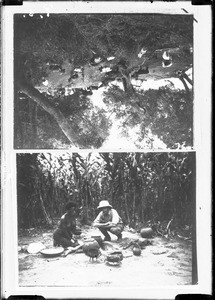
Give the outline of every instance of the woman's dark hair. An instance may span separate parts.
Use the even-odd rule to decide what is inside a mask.
[[[77,204],[75,202],[71,201],[69,202],[67,202],[65,206],[65,209],[66,211],[72,208],[77,208]]]

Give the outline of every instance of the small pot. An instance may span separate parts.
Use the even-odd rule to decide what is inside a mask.
[[[133,254],[136,256],[140,256],[141,254],[141,249],[138,245],[134,245],[133,249],[131,250],[133,250]]]
[[[144,238],[151,238],[153,236],[153,232],[152,228],[142,228],[140,232],[141,237]]]
[[[140,247],[142,249],[151,244],[149,240],[145,238],[140,238],[137,243]]]
[[[108,262],[115,263],[120,263],[123,259],[123,255],[121,251],[115,251],[113,252],[108,254],[107,259]]]
[[[99,244],[96,240],[91,238],[91,239],[86,240],[83,245],[82,248],[84,252],[87,251],[89,251],[91,249],[98,249],[100,248]]]

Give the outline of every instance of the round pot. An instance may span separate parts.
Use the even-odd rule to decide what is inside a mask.
[[[133,250],[133,254],[136,256],[140,256],[141,254],[141,248],[139,246],[135,245],[132,250]]]
[[[149,240],[145,238],[140,238],[137,243],[141,248],[143,248],[150,244]]]
[[[98,242],[94,239],[88,239],[90,240],[86,240],[83,245],[82,248],[84,252],[92,249],[99,249],[100,247]]]
[[[144,238],[151,238],[153,236],[153,232],[152,228],[142,228],[140,232],[141,237]]]

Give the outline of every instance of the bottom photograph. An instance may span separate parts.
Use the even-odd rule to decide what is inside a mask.
[[[188,285],[197,284],[196,240],[196,161],[195,152],[111,153],[82,152],[78,153],[46,152],[42,153],[18,153],[16,158],[17,170],[17,206],[19,286],[104,287],[135,287]]]

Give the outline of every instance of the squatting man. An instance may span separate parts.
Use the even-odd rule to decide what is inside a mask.
[[[53,234],[54,246],[61,246],[64,248],[76,247],[78,244],[73,235],[81,235],[81,229],[77,227],[76,220],[78,216],[80,211],[76,203],[71,201],[66,204],[65,207],[66,212],[61,218],[59,224],[57,228]],[[99,212],[96,218],[93,223],[93,226],[98,228],[104,236],[104,241],[110,241],[111,239],[109,232],[117,236],[119,242],[122,238],[122,233],[124,226],[121,218],[116,210],[111,206],[107,200],[102,200],[97,208]]]
[[[108,232],[112,233],[118,237],[118,241],[122,239],[122,232],[124,228],[124,226],[121,218],[115,209],[111,206],[107,200],[101,200],[97,209],[100,211],[93,223],[93,226],[97,227],[101,232],[104,236],[104,241],[108,241],[112,240]]]

